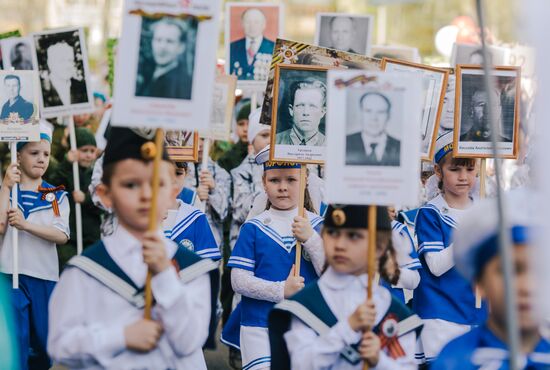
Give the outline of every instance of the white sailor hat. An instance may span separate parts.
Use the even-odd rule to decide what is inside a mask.
[[[280,162],[270,161],[269,159],[270,145],[268,145],[263,149],[256,154],[255,161],[256,163],[264,166],[264,171],[275,169],[286,169],[301,168],[301,165],[299,163],[289,162]]]
[[[450,131],[441,135],[436,139],[435,150],[434,160],[434,164],[436,164],[448,153],[453,151],[453,131]]]
[[[481,274],[485,266],[493,257],[499,253],[498,230],[498,215],[496,199],[484,199],[468,210],[462,219],[454,235],[453,249],[455,264],[458,271],[470,281],[477,279]],[[524,189],[520,189],[505,193],[504,198],[506,218],[510,239],[513,244],[529,244],[533,239],[533,233],[535,229],[535,224],[533,208],[533,195]]]
[[[270,128],[271,126],[260,123],[260,119],[262,110],[261,108],[257,108],[251,112],[248,119],[249,121],[247,133],[247,139],[249,144],[252,144],[256,136],[262,131]]]

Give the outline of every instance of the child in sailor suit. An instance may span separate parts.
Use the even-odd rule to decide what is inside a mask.
[[[13,289],[11,299],[14,310],[14,324],[18,341],[19,369],[49,369],[51,364],[46,351],[46,343],[48,331],[48,300],[59,277],[59,268],[56,244],[66,244],[70,234],[69,220],[70,208],[66,193],[62,186],[54,187],[41,179],[48,167],[51,143],[51,129],[41,125],[40,142],[17,143],[18,163],[8,166],[0,192],[0,233],[4,235],[0,251],[0,260],[1,272],[11,280],[13,272],[13,229],[18,229],[18,264],[19,282],[18,289]],[[16,209],[11,208],[11,189],[15,186],[19,189]]]
[[[232,285],[235,292],[241,294],[240,345],[243,368],[250,370],[270,368],[270,353],[267,326],[268,313],[274,304],[281,301],[303,287],[305,283],[316,280],[324,263],[320,237],[317,233],[322,223],[323,219],[308,211],[305,217],[298,217],[297,205],[298,201],[300,165],[290,164],[279,164],[267,162],[264,166],[264,185],[271,204],[267,210],[243,225],[237,242],[228,263],[231,268]],[[294,265],[297,239],[303,243],[300,272],[300,276],[294,276]]]
[[[385,288],[378,285],[373,286],[373,298],[367,301],[367,277],[366,273],[367,247],[366,233],[367,225],[367,206],[328,206],[322,233],[328,267],[319,280],[309,285],[288,300],[276,305],[269,317],[270,340],[272,351],[272,370],[293,369],[307,370],[320,369],[362,369],[365,360],[372,369],[417,369],[414,358],[416,337],[422,321]],[[390,223],[384,207],[378,207],[377,226],[380,235],[378,245],[388,245]],[[376,254],[381,255],[385,251],[379,250]]]
[[[107,207],[112,208],[118,219],[118,226],[114,232],[69,261],[51,298],[49,323],[48,350],[54,361],[73,369],[206,369],[202,348],[208,336],[217,292],[211,290],[217,282],[217,263],[208,258],[204,259],[163,237],[159,222],[157,231],[148,231],[153,162],[141,156],[155,143],[141,137],[129,129],[115,127],[106,148],[102,183],[98,188],[98,193]],[[173,165],[165,156],[159,167],[160,184],[156,209],[158,221],[165,214],[171,201]],[[152,274],[151,287],[154,300],[151,319],[144,319],[144,300],[143,291],[148,269]]]
[[[443,346],[449,341],[483,322],[486,314],[485,306],[476,309],[476,301],[471,284],[461,276],[454,267],[452,234],[472,203],[469,193],[475,182],[477,170],[475,159],[452,158],[452,143],[453,133],[449,132],[438,138],[436,144],[435,167],[436,173],[440,180],[441,193],[418,210],[415,226],[419,247],[418,253],[423,268],[419,270],[421,278],[420,283],[414,292],[413,309],[423,319],[424,325],[417,357],[421,363],[424,356],[427,363],[436,358]]]
[[[469,211],[456,234],[454,246],[454,253],[457,270],[467,279],[478,286],[480,293],[485,296],[491,308],[487,321],[478,327],[448,343],[430,368],[436,370],[479,370],[483,369],[506,370],[511,369],[507,345],[506,290],[501,264],[502,260],[499,254],[497,205],[495,199],[487,199],[476,205]],[[537,230],[543,225],[537,225],[535,219],[535,198],[527,188],[506,193],[504,198],[507,222],[509,226],[506,230],[512,243],[511,254],[511,262],[514,276],[517,311],[517,326],[520,341],[519,352],[516,363],[517,369],[534,370],[550,369],[550,342],[541,335],[542,321],[535,312],[536,279],[531,269],[534,238]]]
[[[210,258],[216,261],[221,259],[221,254],[205,214],[201,211],[193,206],[186,204],[180,198],[173,199],[171,209],[168,210],[166,217],[163,221],[163,227],[165,236],[179,245],[189,250],[194,252],[203,258]],[[177,165],[174,180],[175,193],[179,195],[183,181],[178,181],[180,176],[177,171],[181,171],[182,167]]]

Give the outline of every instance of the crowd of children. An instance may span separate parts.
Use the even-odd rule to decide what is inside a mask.
[[[309,167],[302,216],[299,211],[301,164],[268,161],[271,127],[260,122],[261,111],[245,104],[237,115],[238,143],[215,162],[200,146],[198,163],[173,162],[165,154],[159,169],[160,185],[156,197],[157,224],[152,231],[149,219],[153,204],[153,161],[143,153],[152,140],[126,128],[112,128],[105,150],[99,159],[93,132],[84,126],[76,129],[77,149],[58,156],[55,167],[48,171],[52,142],[52,128],[41,125],[41,141],[17,146],[17,162],[6,169],[0,192],[0,270],[6,281],[12,279],[12,229],[19,230],[19,288],[11,291],[10,305],[0,304],[0,330],[14,334],[0,337],[0,369],[49,369],[53,363],[77,369],[207,369],[203,349],[216,346],[215,328],[223,326],[222,341],[232,347],[232,366],[238,366],[240,354],[243,369],[359,369],[366,365],[372,369],[508,369],[506,326],[503,279],[498,248],[496,209],[492,200],[476,200],[479,167],[476,159],[459,159],[452,156],[452,131],[438,137],[431,181],[436,188],[420,209],[397,212],[393,208],[377,207],[377,244],[369,245],[366,206],[325,204],[321,169]],[[550,369],[550,344],[541,334],[543,319],[534,313],[534,285],[528,259],[535,223],[519,204],[527,204],[529,190],[505,195],[509,205],[509,234],[512,240],[522,358],[517,359],[522,369]],[[76,257],[74,203],[82,204],[84,252]],[[147,299],[144,290],[149,272],[153,301],[151,318],[143,317]],[[376,248],[375,280],[368,281],[367,249]],[[75,190],[72,173],[73,162],[78,162],[81,190]],[[17,207],[11,207],[11,188],[18,187]],[[367,288],[372,289],[372,298],[367,299]],[[295,256],[300,242],[302,255]]]

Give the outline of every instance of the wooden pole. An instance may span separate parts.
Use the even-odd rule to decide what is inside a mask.
[[[153,165],[152,192],[151,209],[149,217],[149,223],[148,227],[149,231],[156,231],[158,227],[158,221],[156,216],[158,199],[158,191],[160,183],[159,173],[159,169],[162,157],[163,144],[164,138],[163,130],[159,128],[156,130],[155,139],[155,148],[156,148]],[[145,288],[145,298],[144,319],[151,319],[152,299],[152,293],[151,286],[152,274],[150,269],[147,274]]]
[[[307,164],[302,164],[300,168],[300,184],[298,204],[298,216],[304,217],[305,212],[304,207],[305,195],[305,191],[307,183]],[[301,261],[302,249],[301,241],[297,241],[296,245],[295,266],[295,276],[300,276]]]
[[[19,257],[18,230],[16,227],[12,227],[12,264],[13,262],[12,271],[12,289],[19,289],[19,262],[18,264]],[[11,209],[18,209],[18,185],[19,184],[15,183],[11,190]],[[10,142],[11,164],[17,163],[17,142]]]
[[[372,299],[373,285],[376,272],[376,248],[377,212],[377,206],[371,204],[368,208],[368,237],[367,260],[367,276],[368,280],[367,289],[367,299]],[[363,370],[368,370],[369,368],[368,364],[364,361]]]
[[[82,211],[81,204],[75,202],[75,217],[77,245],[77,254],[80,255],[83,249],[82,228]],[[77,146],[75,130],[74,119],[71,114],[68,118],[69,138],[71,150],[77,150]],[[80,191],[80,185],[79,168],[78,159],[72,163],[73,171],[73,175],[74,191]]]
[[[481,160],[480,167],[480,199],[484,199],[486,196],[486,185],[487,171],[487,167],[486,158],[482,158]],[[479,309],[481,306],[482,302],[481,298],[481,294],[476,284],[475,291],[475,307]]]
[[[205,138],[203,144],[202,156],[201,165],[201,171],[205,169],[207,170],[208,169],[208,165],[210,146],[211,143],[209,138]],[[200,210],[203,212],[207,211],[206,210],[206,204],[208,200],[207,200],[202,201],[201,199],[201,205]]]

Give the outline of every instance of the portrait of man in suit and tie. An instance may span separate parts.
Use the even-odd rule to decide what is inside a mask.
[[[273,11],[278,13],[280,8],[278,6],[272,7],[249,7],[241,13],[238,20],[230,19],[231,29],[230,33],[234,33],[236,28],[241,28],[245,36],[230,42],[229,51],[229,73],[237,76],[239,80],[256,80],[267,79],[267,75],[268,69],[275,44],[273,40],[267,35],[268,23],[267,12]],[[265,69],[265,74],[261,71],[255,69]],[[229,14],[238,14],[229,12]]]
[[[324,146],[326,140],[325,136],[320,130],[320,124],[326,113],[326,97],[327,89],[325,83],[312,77],[309,77],[302,80],[294,81],[290,86],[287,97],[288,105],[280,107],[280,109],[288,109],[289,117],[291,121],[288,129],[281,131],[277,130],[276,139],[276,144],[289,145],[314,146]],[[277,128],[286,126],[278,124]],[[285,116],[278,114],[278,118]]]
[[[195,41],[190,39],[195,34],[187,32],[189,28],[196,28],[196,20],[182,20],[171,17],[165,17],[158,20],[153,20],[143,17],[142,24],[138,68],[138,74],[136,80],[136,91],[135,96],[144,97],[182,99],[191,100],[193,83],[193,74]]]
[[[320,13],[318,16],[317,36],[317,45],[346,52],[366,55],[369,48],[372,23],[372,17],[368,16],[359,16],[347,14],[329,13]]]
[[[65,106],[90,102],[87,89],[84,63],[84,59],[88,57],[83,52],[83,48],[79,30],[75,30],[65,32],[37,35],[34,36],[35,40],[36,50],[43,100],[43,108]]]
[[[31,47],[27,42],[23,41],[18,41],[12,48],[10,52],[10,62],[12,67],[16,70],[33,70],[32,60]]]
[[[389,135],[387,130],[391,115],[392,107],[392,103],[388,96],[382,93],[373,91],[361,95],[359,101],[359,116],[361,131],[346,136],[346,165],[379,166],[400,166],[401,144],[399,140]]]

